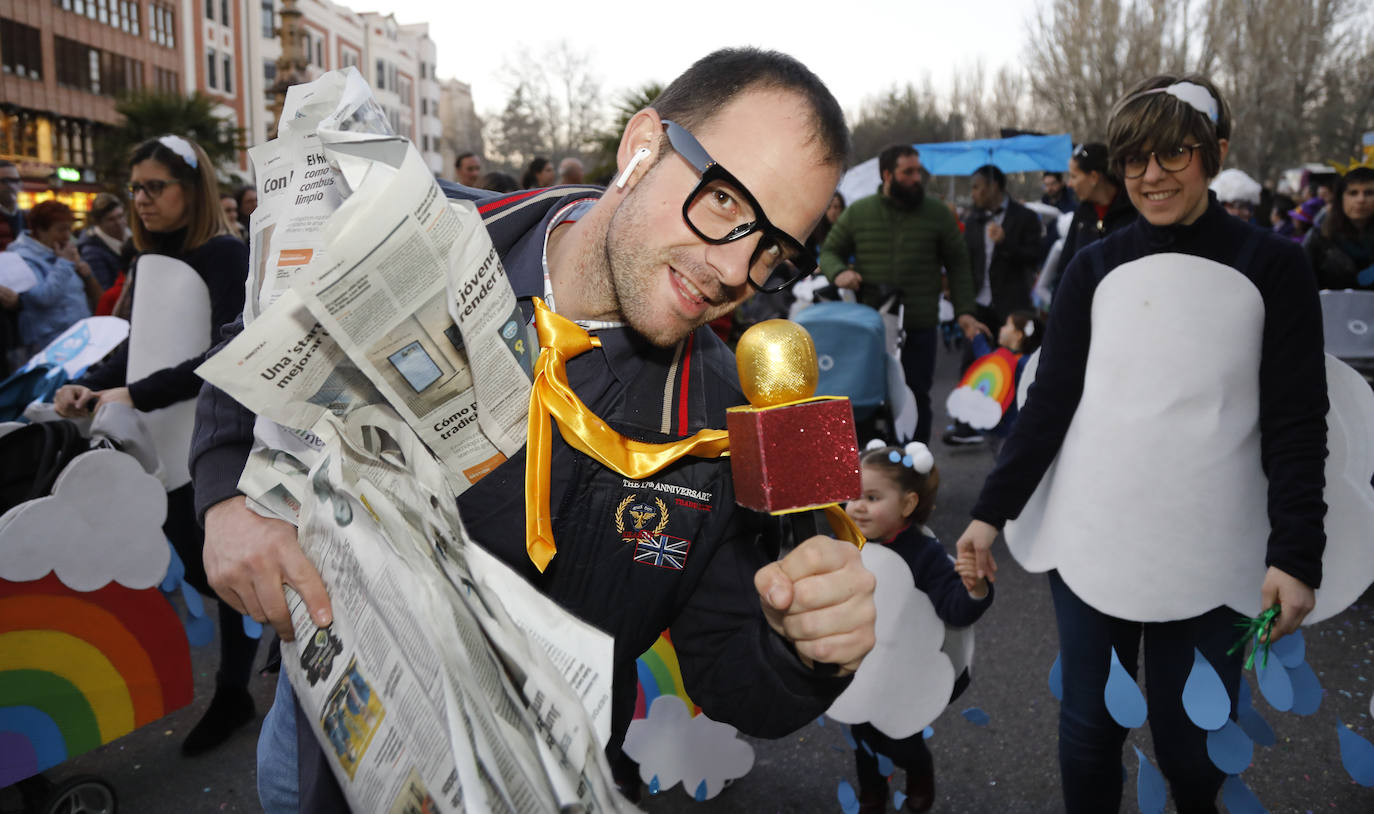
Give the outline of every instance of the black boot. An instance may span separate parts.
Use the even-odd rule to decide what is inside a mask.
[[[256,714],[251,694],[243,687],[217,685],[216,691],[206,712],[182,743],[181,751],[184,756],[196,756],[211,750],[225,741],[239,728],[255,720]]]

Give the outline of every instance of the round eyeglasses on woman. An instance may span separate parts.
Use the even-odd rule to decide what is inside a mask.
[[[699,238],[712,245],[723,245],[746,237],[756,232],[762,232],[762,236],[750,260],[748,282],[756,290],[767,294],[782,290],[816,269],[816,260],[800,242],[769,222],[757,200],[740,181],[713,159],[690,132],[666,118],[662,123],[672,148],[702,176],[684,201],[683,214],[686,223]]]
[[[1151,151],[1126,157],[1123,161],[1123,177],[1132,180],[1143,176],[1147,170],[1149,162],[1152,156],[1164,172],[1175,173],[1183,171],[1190,165],[1193,155],[1202,145],[1182,145],[1171,149]]]

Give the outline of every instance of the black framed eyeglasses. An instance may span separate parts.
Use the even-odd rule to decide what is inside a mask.
[[[1135,179],[1143,176],[1147,170],[1149,162],[1152,156],[1164,172],[1173,173],[1181,172],[1190,165],[1194,154],[1202,145],[1195,144],[1180,146],[1165,150],[1155,150],[1126,157],[1122,162],[1123,176],[1128,179]]]
[[[164,192],[167,187],[181,182],[177,180],[171,180],[151,179],[145,182],[132,182],[126,185],[130,200],[135,199],[140,192],[146,192],[150,198],[156,199]]]
[[[683,127],[665,118],[662,123],[672,148],[702,176],[685,200],[682,211],[687,224],[698,237],[712,245],[723,245],[746,237],[756,232],[762,232],[762,237],[750,261],[748,281],[753,288],[765,294],[780,291],[816,269],[816,260],[800,241],[770,223],[757,200],[741,182],[711,157],[698,141]]]

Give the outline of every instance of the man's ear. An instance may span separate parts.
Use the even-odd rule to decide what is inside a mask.
[[[1218,138],[1219,156],[1218,166],[1223,166],[1229,151],[1229,140],[1224,138]]]
[[[660,117],[654,108],[645,108],[634,115],[626,125],[617,152],[617,176],[611,188],[623,189],[631,188],[655,162],[663,130]],[[635,155],[647,149],[648,155]]]

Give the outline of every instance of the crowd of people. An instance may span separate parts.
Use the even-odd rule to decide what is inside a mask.
[[[449,198],[478,202],[521,305],[535,325],[552,313],[599,337],[594,349],[568,362],[569,385],[614,432],[651,446],[724,425],[724,410],[743,401],[731,353],[709,324],[808,277],[854,293],[898,288],[905,308],[900,364],[918,408],[913,442],[862,454],[862,495],[846,508],[867,539],[900,555],[946,625],[972,625],[992,602],[997,568],[990,551],[1003,526],[1039,499],[1102,530],[1102,556],[1130,563],[1162,528],[1159,508],[1046,490],[1046,482],[1095,467],[1093,440],[1163,436],[1187,438],[1189,461],[1152,461],[1155,450],[1117,444],[1109,469],[1119,495],[1156,494],[1169,480],[1171,508],[1185,514],[1200,498],[1196,477],[1239,464],[1185,412],[1121,410],[1087,379],[1105,374],[1139,396],[1182,390],[1175,402],[1209,399],[1198,383],[1227,379],[1227,371],[1166,383],[1182,341],[1205,367],[1217,342],[1244,348],[1261,371],[1247,413],[1261,439],[1273,533],[1259,548],[1268,572],[1252,590],[1279,612],[1270,641],[1296,630],[1322,581],[1326,393],[1318,288],[1374,290],[1374,168],[1356,166],[1298,204],[1273,196],[1265,209],[1244,184],[1213,192],[1234,135],[1229,104],[1205,76],[1146,78],[1114,104],[1105,141],[1078,144],[1063,169],[1042,174],[1044,217],[1010,195],[1006,174],[992,163],[975,170],[964,211],[930,191],[917,149],[896,144],[878,155],[880,183],[871,195],[847,202],[835,191],[851,146],[841,110],[824,84],[792,57],[742,48],[705,56],[627,123],[616,154],[617,176],[602,192],[584,186],[580,161],[533,158],[519,179],[484,171],[479,155],[460,154]],[[873,582],[852,545],[819,535],[782,554],[779,526],[734,504],[727,458],[687,456],[643,483],[585,454],[561,424],[550,454],[556,557],[533,562],[525,541],[524,453],[499,466],[458,500],[468,534],[564,607],[616,638],[610,762],[627,797],[640,794],[635,766],[619,749],[634,708],[635,658],[670,628],[688,691],[707,714],[754,736],[780,737],[824,713],[875,644]],[[52,200],[18,213],[14,167],[0,161],[0,244],[29,264],[38,283],[20,293],[0,286],[10,368],[25,360],[78,320],[103,312],[130,317],[140,257],[153,253],[183,260],[210,292],[212,345],[241,331],[253,187],[224,192],[203,149],[179,135],[144,142],[130,157],[127,196],[97,197],[78,240],[72,210]],[[55,394],[56,413],[77,418],[113,402],[145,412],[199,397],[189,485],[168,493],[167,533],[196,587],[220,596],[221,655],[214,698],[182,750],[200,754],[257,717],[247,688],[258,643],[244,636],[238,613],[272,625],[284,641],[294,639],[282,586],[294,588],[319,626],[331,623],[329,594],[287,523],[251,512],[236,483],[252,441],[253,415],[193,373],[206,353],[130,382],[126,344]],[[1224,776],[1207,757],[1205,732],[1187,723],[1180,694],[1197,649],[1218,671],[1235,707],[1243,653],[1228,652],[1240,614],[1218,601],[1182,618],[1102,598],[1101,586],[1080,582],[1066,562],[1048,570],[1064,664],[1059,753],[1066,811],[1118,811],[1125,730],[1108,715],[1102,695],[1112,651],[1135,676],[1141,638],[1154,750],[1180,812],[1212,811]],[[933,380],[943,321],[964,338],[964,367],[999,350],[1013,357],[1018,380],[1032,351],[1041,353],[1029,399],[994,428],[1002,449],[950,559],[928,526],[940,480],[931,449]],[[346,807],[319,743],[296,736],[304,716],[283,673],[259,742],[259,792],[267,812],[338,811]],[[643,568],[606,529],[607,507],[653,489],[689,489],[707,502],[671,509],[673,533],[692,542],[681,568]],[[893,739],[869,724],[854,727],[861,812],[885,812],[891,798],[875,752],[907,771],[907,809],[932,807],[934,763],[921,735]],[[1182,313],[1226,284],[1190,290],[1162,267],[1204,274],[1221,267],[1259,293],[1252,312],[1206,300],[1215,316],[1171,343],[1139,342],[1150,328],[1121,304],[1121,291],[1150,290],[1162,314]],[[944,432],[946,445],[981,443],[983,432],[958,422]]]

